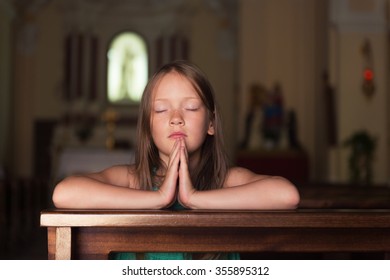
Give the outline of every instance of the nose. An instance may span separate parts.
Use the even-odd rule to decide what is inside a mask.
[[[176,111],[173,111],[170,119],[170,124],[171,126],[178,125],[184,125],[184,121],[181,114],[178,110],[174,110]]]

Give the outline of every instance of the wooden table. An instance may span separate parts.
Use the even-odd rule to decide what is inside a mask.
[[[111,251],[150,252],[255,252],[390,252],[390,210],[305,210],[292,211],[198,211],[192,210],[178,211],[162,210],[158,211],[150,210],[137,211],[97,210],[49,210],[41,212],[41,226],[48,228],[48,259],[106,259]]]

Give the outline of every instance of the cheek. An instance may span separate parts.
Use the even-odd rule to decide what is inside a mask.
[[[200,128],[203,132],[204,130],[204,132],[206,135],[209,128],[210,122],[211,121],[207,118],[203,118],[201,123],[200,121]]]
[[[197,142],[199,141],[203,141],[206,136],[208,132],[209,125],[209,121],[204,119],[205,118],[200,118],[202,119],[192,120],[194,121],[190,123],[190,122],[187,123],[188,127],[191,127],[191,130],[194,132],[192,136]]]
[[[151,129],[152,133],[154,132],[158,132],[159,130],[163,130],[164,128],[164,124],[166,124],[166,120],[165,119],[160,117],[161,118],[153,118],[151,122]]]
[[[153,140],[154,141],[156,145],[162,141],[162,139],[165,139],[167,130],[166,120],[164,120],[161,118],[155,118],[151,124],[151,132]]]
[[[159,146],[159,139],[161,139],[160,134],[162,133],[156,128],[160,127],[155,123],[154,124],[151,128],[151,133],[152,139],[155,145]]]

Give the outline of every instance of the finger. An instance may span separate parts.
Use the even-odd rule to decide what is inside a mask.
[[[188,151],[186,146],[185,141],[186,140],[182,139],[182,143],[181,144],[184,150],[186,160],[188,161]]]
[[[185,147],[182,146],[180,150],[180,169],[183,170],[188,170],[188,159],[186,155]]]
[[[165,177],[162,185],[161,188],[164,192],[168,193],[169,196],[175,196],[177,191],[176,192],[177,185],[178,175],[179,177],[178,171],[180,159],[180,145],[179,141],[175,141],[175,142],[172,147],[167,168]]]
[[[180,148],[180,159],[181,163],[179,164],[185,164],[186,169],[188,165],[188,155],[184,139],[181,139]]]
[[[168,168],[173,165],[178,164],[178,155],[180,151],[180,145],[179,141],[176,141],[173,146],[170,154],[169,159]]]

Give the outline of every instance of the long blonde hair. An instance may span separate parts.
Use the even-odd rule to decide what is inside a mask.
[[[135,171],[138,182],[141,189],[150,189],[156,184],[154,171],[161,168],[165,165],[160,158],[158,150],[153,140],[151,129],[152,94],[158,82],[167,74],[171,72],[175,72],[187,79],[192,85],[205,105],[215,130],[214,135],[207,135],[201,149],[201,155],[199,164],[192,173],[191,177],[194,187],[199,190],[222,188],[228,171],[229,166],[227,157],[224,148],[221,122],[218,107],[215,100],[213,88],[203,72],[195,65],[186,61],[175,61],[165,65],[158,70],[149,81],[143,93],[139,111],[137,129],[137,139],[135,159]]]

